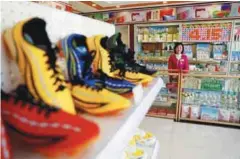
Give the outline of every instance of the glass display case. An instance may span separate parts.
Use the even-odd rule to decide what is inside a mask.
[[[179,105],[178,101],[179,97],[178,98],[179,94],[180,78],[180,73],[179,75],[178,70],[162,70],[158,72],[165,84],[161,90],[158,94],[147,115],[147,116],[156,117],[168,118],[177,120],[178,114],[177,115]],[[175,76],[179,79],[178,80],[177,82],[170,82],[170,76]]]
[[[232,51],[230,61],[231,59],[230,69],[230,73],[233,74],[240,74],[240,21],[235,21],[235,24],[233,29],[232,42],[232,49],[231,49]]]
[[[180,121],[190,121],[210,123],[227,125],[240,126],[240,76],[230,76],[208,75],[200,75],[182,74],[181,79],[182,80],[181,85],[182,91],[179,100],[181,104],[179,104],[179,112],[178,116]]]

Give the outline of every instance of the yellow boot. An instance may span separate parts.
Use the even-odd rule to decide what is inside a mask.
[[[146,85],[153,80],[153,77],[149,76],[150,75],[143,74],[133,70],[132,71],[126,70],[126,72],[121,72],[121,70],[116,67],[114,62],[115,62],[114,55],[109,53],[107,49],[106,51],[106,46],[104,46],[107,40],[107,37],[102,36],[104,35],[99,35],[97,36],[88,38],[87,41],[89,51],[95,50],[96,52],[96,57],[93,62],[94,63],[93,66],[94,70],[100,69],[109,76],[111,77],[118,78],[122,78],[135,84],[140,84]]]
[[[10,31],[11,30],[6,31],[4,37],[7,45],[11,53],[10,54],[13,60],[17,62],[23,77],[30,77],[33,79],[25,79],[25,83],[27,81],[28,88],[33,88],[34,91],[30,89],[30,92],[35,96],[39,96],[42,101],[49,105],[53,106],[58,107],[69,113],[74,114],[76,113],[70,91],[66,86],[65,82],[60,70],[56,64],[56,57],[54,49],[51,48],[51,44],[46,32],[45,28],[46,24],[44,20],[38,18],[34,18],[29,20],[20,22],[16,24],[14,28]],[[10,41],[11,38],[7,38],[12,34],[14,40]],[[28,70],[27,76],[26,74],[26,70]]]

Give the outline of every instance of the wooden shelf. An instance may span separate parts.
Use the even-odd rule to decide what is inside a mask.
[[[139,42],[138,40],[138,43],[179,43],[177,42],[186,44],[193,43],[229,43],[232,41],[151,41],[153,42],[147,41],[149,42],[145,41]]]
[[[238,17],[228,17],[224,18],[217,18],[211,19],[203,18],[188,20],[179,20],[163,21],[153,21],[137,22],[133,22],[119,23],[115,23],[115,25],[123,25],[138,24],[149,24],[160,23],[162,24],[167,23],[165,24],[170,23],[193,23],[200,22],[215,21],[213,22],[220,21],[225,21],[236,20],[240,18]]]
[[[146,116],[151,117],[163,118],[168,119],[175,119],[175,117],[168,116],[166,115],[167,116],[163,115],[151,114],[147,113],[149,114],[146,114]]]
[[[231,61],[231,64],[240,64],[240,61]]]
[[[215,124],[222,125],[233,126],[240,127],[240,123],[232,123],[228,122],[214,121],[210,121],[198,119],[183,118],[180,118],[180,121],[189,121],[203,123]]]
[[[218,64],[222,61],[218,60],[189,60],[189,63],[192,64],[202,63],[211,64]]]
[[[137,57],[137,60],[143,60],[145,62],[168,62],[168,59],[164,58],[154,57],[147,58],[149,57]],[[218,64],[222,61],[218,60],[189,60],[189,63],[192,64],[202,63],[211,64]],[[226,62],[228,62],[227,60]]]
[[[161,93],[158,95],[164,96],[168,96],[177,97],[177,94],[171,93],[165,94],[161,94]]]
[[[204,74],[207,75],[205,74],[210,75],[227,75],[227,72],[207,72],[193,71],[189,71],[190,74],[195,74],[193,75],[197,74],[201,74],[199,75]]]
[[[153,42],[147,42],[143,41],[141,42],[137,42],[140,43],[176,43],[181,41],[161,41],[157,42],[159,41]]]

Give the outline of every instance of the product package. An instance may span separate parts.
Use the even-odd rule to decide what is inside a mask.
[[[174,8],[163,8],[165,9],[161,9],[160,12],[160,19],[163,20],[175,20],[176,18],[175,13],[176,15],[176,9]]]
[[[159,108],[157,114],[162,116],[166,116],[167,114],[167,109],[165,108]]]
[[[218,108],[206,106],[201,106],[201,118],[202,120],[213,121],[218,121],[218,115],[219,117],[218,112]]]
[[[197,59],[200,60],[209,60],[210,56],[210,44],[197,44]]]
[[[217,60],[226,60],[227,58],[227,51],[225,50],[225,46],[223,45],[213,45],[213,58]]]
[[[211,15],[209,13],[209,6],[201,6],[199,7],[194,7],[195,13],[195,17],[198,18],[210,18]]]
[[[220,108],[219,111],[219,115],[218,120],[220,121],[229,122],[230,118],[230,110],[225,108]]]
[[[190,116],[190,106],[188,105],[183,104],[182,107],[181,117],[184,118],[189,118]]]
[[[190,118],[193,119],[199,119],[200,117],[200,106],[196,105],[192,105],[190,108]]]
[[[149,109],[148,114],[152,115],[156,115],[158,111],[159,110],[155,107],[153,107]]]
[[[178,7],[176,11],[177,13],[177,19],[182,20],[190,20],[195,18],[194,10],[193,7],[179,7],[179,9]]]
[[[131,13],[132,21],[135,22],[146,21],[146,12],[144,11],[141,11],[137,12],[133,12]]]
[[[192,45],[184,45],[184,51],[185,55],[189,58],[187,59],[192,59],[193,58],[193,54]]]
[[[240,51],[232,51],[232,56],[231,60],[234,61],[240,61]]]
[[[235,123],[240,123],[240,111],[236,109],[231,109],[230,112],[230,122]]]

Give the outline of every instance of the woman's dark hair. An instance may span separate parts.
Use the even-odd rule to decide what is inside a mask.
[[[176,53],[176,48],[180,45],[182,45],[182,49],[183,47],[181,54],[185,53],[184,52],[184,45],[181,43],[175,43],[174,50],[175,55]]]

